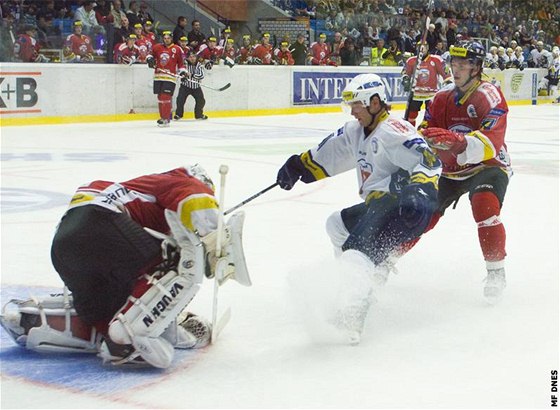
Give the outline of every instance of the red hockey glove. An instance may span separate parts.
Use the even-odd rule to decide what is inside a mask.
[[[462,152],[466,149],[467,143],[464,135],[453,131],[441,128],[431,127],[420,131],[430,146],[439,150],[450,150],[456,153]]]

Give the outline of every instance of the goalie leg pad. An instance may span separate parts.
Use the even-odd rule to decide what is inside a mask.
[[[63,294],[42,299],[18,300],[11,300],[3,308],[0,317],[0,324],[18,344],[30,350],[41,352],[88,353],[97,353],[97,343],[99,336],[94,328],[81,321],[73,307],[71,295]]]
[[[199,283],[194,283],[188,278],[171,271],[159,279],[152,277],[144,277],[145,283],[150,287],[138,298],[130,296],[127,304],[115,316],[109,327],[109,337],[116,343],[124,345],[131,344],[145,361],[156,367],[168,368],[173,356],[173,345],[161,336],[167,327],[174,322],[177,317],[193,298],[199,290]]]

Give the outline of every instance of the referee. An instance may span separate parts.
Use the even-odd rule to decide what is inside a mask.
[[[187,51],[185,58],[185,68],[187,72],[185,78],[182,79],[176,102],[176,112],[174,116],[174,120],[179,120],[183,117],[184,111],[184,106],[187,98],[190,94],[194,97],[195,101],[194,113],[195,119],[205,120],[209,117],[203,114],[203,109],[205,105],[205,101],[203,92],[200,86],[200,82],[204,77],[203,67],[200,63],[196,54],[191,51]]]

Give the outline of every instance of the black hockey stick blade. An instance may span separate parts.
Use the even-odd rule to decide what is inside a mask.
[[[217,91],[223,91],[227,89],[231,86],[231,83],[228,83],[226,84],[220,88],[217,89]]]

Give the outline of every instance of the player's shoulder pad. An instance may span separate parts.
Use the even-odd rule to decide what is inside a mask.
[[[501,103],[503,98],[501,93],[495,85],[491,83],[483,81],[478,87],[477,91],[483,95],[488,102],[490,108],[494,108]]]

